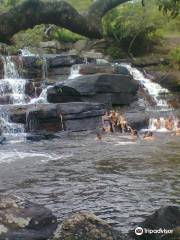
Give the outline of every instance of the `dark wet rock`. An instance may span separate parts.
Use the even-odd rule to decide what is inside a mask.
[[[4,239],[13,240],[45,240],[52,236],[57,226],[57,220],[50,210],[37,204],[32,203],[16,197],[14,196],[1,196],[0,199],[0,240],[6,240]]]
[[[36,94],[35,90],[35,87],[32,81],[27,81],[25,85],[25,94],[31,97],[35,97],[35,92]]]
[[[140,130],[144,128],[147,128],[149,124],[149,118],[148,114],[142,111],[135,110],[131,110],[127,112],[126,111],[125,116],[127,120],[128,124],[129,125],[134,129]]]
[[[52,87],[48,88],[47,93],[47,98],[48,102],[53,103],[57,103],[74,102],[82,102],[81,97],[80,93],[79,93],[74,89],[70,87],[64,86],[62,84],[58,84]]]
[[[90,75],[78,77],[74,79],[70,80],[69,80],[64,84],[77,90],[81,95],[85,101],[99,102],[102,103],[109,105],[127,105],[134,101],[136,99],[136,95],[139,87],[137,81],[133,80],[131,76],[122,75],[114,74],[113,75],[107,74],[97,74],[93,75]]]
[[[180,239],[180,210],[178,207],[174,206],[166,206],[168,207],[163,207],[158,210],[153,214],[147,218],[144,222],[143,222],[138,226],[144,229],[144,234],[140,236],[136,236],[135,234],[130,234],[133,235],[135,239],[146,240],[176,240]],[[159,232],[160,232],[165,229],[166,230],[170,230],[169,233],[159,233],[145,234],[145,229],[154,230],[159,230]]]
[[[129,75],[130,75],[130,73],[128,69],[124,66],[122,66],[119,64],[115,64],[114,66],[115,72],[116,74]]]
[[[49,67],[51,68],[55,68],[67,66],[71,66],[75,64],[79,64],[83,63],[84,59],[78,56],[79,55],[74,55],[62,54],[60,55],[46,55],[48,62]]]
[[[104,105],[95,103],[81,102],[72,102],[70,103],[48,104],[29,105],[18,107],[20,106],[15,106],[9,110],[10,114],[10,118],[12,122],[26,124],[27,130],[30,131],[42,131],[46,130],[51,132],[55,132],[64,130],[71,131],[77,131],[92,130],[97,128],[101,126],[102,122],[101,118],[105,111]]]
[[[0,144],[3,144],[6,140],[6,139],[1,133],[0,131]]]
[[[5,96],[0,96],[0,105],[12,104],[13,103],[12,99],[10,95],[3,95]]]
[[[27,140],[34,142],[38,142],[44,140],[51,140],[59,137],[53,134],[48,133],[50,132],[44,131],[39,131],[41,132],[32,133],[28,133],[26,137]]]
[[[69,218],[59,225],[54,235],[53,240],[124,240],[125,238],[122,233],[116,231],[108,224],[104,221],[95,216],[94,214],[90,213],[78,213]]]

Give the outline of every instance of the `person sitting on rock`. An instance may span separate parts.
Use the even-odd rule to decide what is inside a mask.
[[[118,126],[120,127],[122,133],[123,133],[127,130],[128,126],[127,127],[127,122],[124,115],[121,113],[118,118],[117,125]]]
[[[157,118],[154,124],[156,128],[156,130],[159,130],[161,127],[161,122],[160,118]]]
[[[114,111],[112,111],[110,115],[111,124],[112,128],[112,131],[115,132],[116,130],[117,123],[118,117],[116,112]]]
[[[97,141],[101,141],[102,139],[102,135],[100,133],[96,133],[96,137],[95,140]]]
[[[111,122],[109,113],[106,111],[105,115],[102,117],[103,131],[107,133],[111,132],[112,130]]]
[[[165,128],[170,131],[172,131],[174,128],[174,123],[173,118],[171,115],[165,122]]]
[[[154,135],[152,131],[150,131],[146,133],[143,137],[144,140],[155,140],[155,139]]]

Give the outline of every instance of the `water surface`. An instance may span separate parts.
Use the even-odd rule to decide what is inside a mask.
[[[35,202],[43,204],[50,208],[59,219],[60,221],[75,212],[84,211],[89,211],[96,214],[110,223],[116,228],[125,232],[132,228],[146,216],[150,214],[160,207],[167,205],[179,205],[180,181],[180,138],[171,135],[166,133],[159,133],[155,142],[143,142],[141,139],[136,142],[132,142],[130,136],[123,136],[119,134],[106,135],[101,143],[94,141],[94,134],[85,133],[74,133],[64,134],[58,139],[36,142],[27,141],[22,137],[14,137],[10,136],[6,144],[0,146],[0,192],[7,193],[14,193]]]

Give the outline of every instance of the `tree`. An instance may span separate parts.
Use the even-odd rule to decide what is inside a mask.
[[[7,11],[0,14],[0,42],[8,42],[14,34],[19,32],[19,31],[28,29],[40,24],[53,24],[67,29],[71,31],[87,37],[92,38],[99,39],[103,37],[102,24],[102,19],[109,11],[118,6],[126,2],[133,1],[135,0],[95,0],[92,4],[87,12],[83,14],[79,13],[73,6],[66,1],[60,0],[26,0],[22,1],[16,0],[2,0],[13,7],[7,10]],[[160,8],[167,12],[170,10],[173,14],[177,14],[177,7],[179,3],[179,0],[157,0],[159,4]],[[141,0],[143,7],[147,0]],[[172,3],[168,6],[167,2]],[[17,4],[13,3],[20,2]]]
[[[110,10],[121,4],[131,0],[97,0],[93,2],[87,13],[81,14],[73,7],[67,2],[62,0],[45,0],[47,1],[39,0],[26,0],[21,2],[15,6],[4,12],[0,14],[0,42],[8,42],[13,35],[19,31],[28,29],[40,24],[52,24],[71,30],[71,31],[87,37],[92,38],[98,39],[102,38],[102,31],[101,20],[104,15]]]

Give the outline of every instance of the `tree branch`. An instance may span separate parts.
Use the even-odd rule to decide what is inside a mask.
[[[88,12],[89,17],[90,15],[94,15],[100,18],[101,19],[106,13],[119,5],[129,1],[133,1],[131,0],[95,0],[95,1],[91,6]]]
[[[40,0],[26,0],[12,8],[8,11],[0,14],[0,42],[6,42],[16,33],[22,30],[28,29],[40,24],[52,24],[71,30],[71,31],[90,38],[98,39],[102,38],[101,23],[101,19],[108,11],[117,6],[121,4],[131,0],[96,0],[92,5],[89,10],[87,16],[79,14],[75,8],[65,1],[61,0],[46,1]]]

